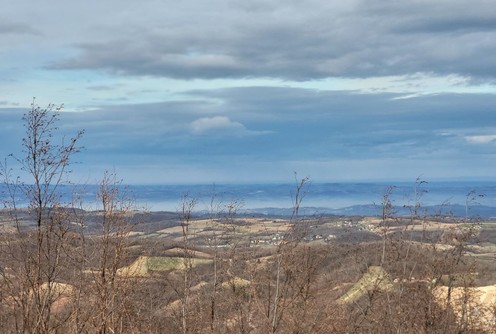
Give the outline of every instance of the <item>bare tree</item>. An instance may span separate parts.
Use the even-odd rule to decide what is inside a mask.
[[[295,191],[293,195],[293,204],[290,229],[286,232],[283,239],[279,245],[278,245],[275,257],[276,272],[274,296],[271,313],[271,326],[270,328],[273,333],[277,331],[284,312],[287,305],[285,302],[287,300],[282,292],[285,291],[289,284],[288,275],[285,275],[284,281],[282,278],[283,271],[288,268],[291,252],[298,244],[301,239],[301,226],[297,226],[297,220],[302,201],[305,195],[305,187],[309,181],[309,177],[305,177],[299,180],[295,172]]]
[[[121,182],[116,177],[115,173],[106,172],[99,186],[98,198],[101,204],[100,217],[100,231],[91,244],[93,248],[92,256],[96,258],[97,270],[92,272],[93,276],[95,294],[94,299],[96,306],[92,317],[95,330],[99,333],[123,333],[131,322],[129,312],[130,294],[133,288],[136,273],[131,269],[118,271],[124,265],[127,258],[127,250],[129,235],[136,223],[132,220],[134,205],[133,200],[126,197],[120,188]]]
[[[471,207],[471,206],[478,205],[481,203],[478,201],[486,196],[483,194],[478,193],[477,190],[473,189],[466,194],[465,203],[465,221],[468,222],[469,218],[469,211]]]
[[[11,296],[18,314],[22,315],[22,322],[16,322],[16,327],[21,331],[28,332],[47,333],[59,327],[61,322],[53,317],[53,305],[60,294],[55,281],[61,276],[63,259],[67,256],[65,245],[71,236],[69,232],[69,211],[63,202],[60,187],[68,183],[69,168],[73,156],[80,151],[78,143],[84,131],[79,131],[67,141],[63,138],[58,144],[55,137],[60,113],[63,107],[50,104],[45,108],[40,107],[33,98],[30,111],[23,116],[25,135],[22,141],[23,156],[10,155],[18,163],[24,175],[13,177],[12,170],[7,167],[7,163],[2,164],[0,174],[3,178],[9,192],[10,200],[7,204],[16,230],[16,236],[10,239],[9,250],[19,261],[20,265],[12,269],[20,280],[16,282],[17,291]],[[27,201],[27,212],[35,223],[35,232],[23,228],[22,212],[17,201]]]
[[[184,265],[183,280],[183,284],[181,304],[181,326],[183,334],[189,332],[189,325],[188,321],[189,311],[190,295],[192,283],[192,270],[193,266],[192,264],[193,252],[191,245],[190,225],[192,221],[192,214],[197,202],[196,198],[191,198],[186,195],[183,198],[181,208],[181,223],[183,242],[183,249],[184,253],[183,258]]]
[[[381,207],[381,228],[382,244],[381,267],[384,266],[385,259],[386,253],[386,246],[389,229],[389,224],[391,219],[393,219],[394,213],[394,208],[392,196],[394,191],[395,187],[389,185],[385,190],[382,198]]]

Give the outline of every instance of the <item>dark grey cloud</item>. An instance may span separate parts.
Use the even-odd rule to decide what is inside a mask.
[[[475,0],[468,4],[461,0],[333,1],[314,0],[302,1],[222,0],[177,2],[158,0],[140,2],[121,0],[70,2],[51,0],[40,5],[12,2],[2,8],[0,39],[5,47],[2,51],[4,100],[21,101],[29,89],[40,90],[52,98],[66,100],[68,107],[82,112],[64,112],[61,116],[61,134],[69,135],[80,128],[86,129],[82,162],[94,166],[130,166],[138,175],[140,170],[179,169],[185,178],[190,169],[202,176],[202,169],[219,170],[219,174],[251,175],[280,165],[292,172],[296,162],[323,171],[336,161],[333,171],[373,175],[361,163],[377,168],[391,162],[399,166],[415,166],[414,170],[455,166],[457,175],[487,168],[495,162],[496,130],[495,96],[490,94],[459,94],[415,95],[445,91],[488,91],[488,83],[496,80],[496,16],[493,1]],[[23,132],[20,122],[24,109],[7,109],[12,103],[0,102],[0,156],[11,153]],[[328,87],[334,83],[344,92],[282,87],[285,80],[305,80],[339,76],[336,80],[288,85]],[[185,92],[186,83],[162,78],[195,79],[249,78],[254,80],[191,81],[192,89]],[[280,87],[246,87],[217,89],[234,85],[263,85],[263,81]],[[363,80],[339,80],[343,78],[366,78],[386,75],[403,77]],[[140,103],[135,101],[160,101],[163,96],[166,102]],[[357,82],[356,90],[350,87],[350,82]],[[362,93],[373,89],[375,94]],[[396,94],[382,91],[404,92]]]
[[[105,107],[101,110],[66,114],[71,127],[80,126],[87,128],[88,148],[96,152],[139,152],[150,155],[195,156],[199,159],[210,158],[218,154],[252,156],[258,158],[294,159],[299,158],[310,159],[339,157],[343,158],[400,157],[428,156],[442,153],[454,156],[474,153],[472,145],[465,136],[496,134],[496,128],[487,128],[488,124],[496,124],[496,114],[494,108],[496,97],[492,95],[446,94],[420,97],[415,99],[394,99],[395,94],[361,94],[346,92],[321,92],[305,89],[253,87],[189,92],[199,101],[193,102],[166,102],[162,103]],[[219,103],[208,102],[213,98],[223,101]]]
[[[366,170],[368,162],[376,167],[391,163],[391,167],[411,165],[410,173],[429,173],[452,163],[454,169],[449,172],[456,176],[481,174],[480,169],[487,170],[488,163],[495,159],[496,115],[494,111],[496,96],[489,94],[447,94],[431,95],[408,99],[398,99],[398,94],[361,94],[354,92],[338,92],[291,88],[251,87],[211,90],[197,90],[188,92],[192,100],[184,101],[108,106],[81,112],[63,112],[60,116],[60,135],[69,136],[79,129],[86,129],[85,135],[81,143],[86,149],[77,157],[79,170],[125,168],[135,171],[134,177],[143,177],[138,171],[157,178],[180,174],[187,181],[187,171],[209,170],[214,175],[240,175],[267,178],[279,176],[278,170],[292,171],[297,166],[302,166],[302,174],[315,170],[315,177],[323,177],[327,164],[335,164],[334,176],[348,175],[350,170],[358,171],[357,177],[384,176],[384,170]],[[24,110],[18,109],[0,109],[0,121],[3,130],[0,134],[0,154],[4,156],[17,150],[23,133],[21,119]],[[215,181],[200,173],[206,182]]]
[[[429,20],[424,17],[400,24],[396,31],[402,33],[408,33],[412,34],[417,33],[435,34],[439,33],[454,34],[474,33],[481,32],[488,32],[496,30],[496,22],[493,17],[471,17],[449,18],[440,18],[436,20],[431,19]]]
[[[452,73],[489,79],[496,77],[496,65],[491,56],[496,52],[496,15],[490,2],[479,0],[468,5],[461,1],[401,1],[389,2],[351,1],[341,5],[336,2],[312,1],[308,5],[286,2],[276,5],[231,5],[223,1],[214,1],[209,9],[199,3],[187,5],[156,6],[155,10],[164,16],[160,21],[154,13],[146,12],[149,16],[148,25],[135,17],[124,25],[110,19],[96,41],[88,41],[72,44],[78,54],[52,64],[51,69],[100,69],[126,75],[147,75],[189,79],[204,78],[276,77],[286,79],[306,80],[333,76],[360,77],[387,75],[399,75],[423,72],[443,75]],[[121,28],[121,34],[116,33],[117,27]],[[154,8],[145,6],[148,11]]]
[[[25,23],[13,22],[9,20],[4,18],[2,20],[0,17],[0,35],[21,35],[25,34],[32,35],[38,35],[40,34],[39,30],[36,29],[27,23]]]

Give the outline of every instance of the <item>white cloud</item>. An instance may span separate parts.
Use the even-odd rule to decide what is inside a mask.
[[[247,131],[243,124],[236,122],[231,121],[228,117],[224,116],[216,116],[214,117],[206,117],[200,118],[196,120],[191,123],[191,129],[194,134],[203,134],[209,132],[218,132],[216,131],[229,132],[238,131],[242,133]]]
[[[465,140],[470,143],[473,144],[485,144],[490,143],[496,141],[496,135],[476,135],[474,136],[465,136]]]

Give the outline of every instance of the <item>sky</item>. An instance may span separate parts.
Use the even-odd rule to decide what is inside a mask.
[[[19,153],[23,131],[21,117],[29,108],[34,96],[41,107],[50,103],[63,104],[58,133],[68,136],[82,128],[86,131],[80,143],[85,149],[76,156],[73,177],[79,182],[93,183],[101,178],[104,170],[114,171],[128,184],[228,183],[293,182],[294,172],[320,182],[414,180],[420,176],[427,180],[494,179],[496,174],[496,8],[494,1],[426,0],[348,0],[290,0],[130,1],[126,0],[78,1],[47,0],[40,3],[0,0],[0,157]]]

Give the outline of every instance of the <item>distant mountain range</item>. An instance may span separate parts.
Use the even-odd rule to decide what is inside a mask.
[[[443,181],[417,184],[413,182],[337,183],[323,183],[311,182],[300,192],[303,199],[299,215],[345,215],[376,216],[381,214],[380,204],[387,188],[392,190],[389,198],[397,215],[407,217],[410,213],[407,207],[420,202],[421,213],[428,215],[438,214],[465,217],[468,206],[468,216],[486,218],[496,217],[496,181]],[[295,184],[269,184],[159,185],[142,185],[120,186],[121,191],[135,201],[137,208],[145,208],[151,211],[160,211],[177,212],[181,206],[181,200],[185,195],[198,201],[193,211],[199,213],[214,210],[225,211],[227,205],[235,203],[237,213],[257,215],[288,216],[292,214],[292,205],[294,198]],[[93,185],[60,186],[61,201],[71,201],[76,195],[84,204],[84,210],[98,210],[98,186]],[[8,191],[4,184],[0,183],[0,200],[9,198]],[[27,199],[19,197],[16,204],[20,207],[28,205]]]
[[[381,208],[375,205],[354,205],[349,207],[337,208],[336,209],[321,207],[304,207],[299,209],[299,216],[321,216],[325,215],[348,216],[381,216]],[[445,217],[449,216],[461,218],[466,218],[466,207],[458,204],[444,205],[426,206],[419,209],[417,213],[418,216],[441,216]],[[241,210],[239,214],[270,216],[282,216],[287,217],[293,214],[293,208],[280,208],[269,207],[265,208],[257,208]],[[496,219],[496,207],[477,205],[468,208],[468,218],[472,220],[481,219]],[[409,208],[401,206],[395,206],[393,209],[393,215],[399,217],[406,217],[411,216],[411,212]]]

